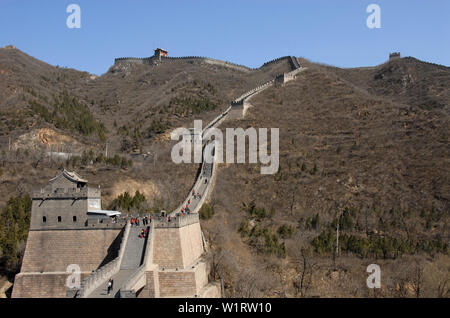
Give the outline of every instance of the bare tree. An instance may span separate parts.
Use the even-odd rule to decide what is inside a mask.
[[[312,252],[310,247],[302,247],[300,250],[300,260],[298,268],[299,276],[298,281],[294,282],[294,286],[297,290],[301,297],[306,297],[307,293],[310,288],[312,284],[312,279],[315,268],[316,269],[317,265],[313,258]]]
[[[417,298],[420,298],[421,296],[423,285],[423,268],[416,260],[416,262],[413,273],[413,279],[412,283],[415,294]]]

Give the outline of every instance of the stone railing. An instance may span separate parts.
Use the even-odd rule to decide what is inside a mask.
[[[146,265],[144,264],[134,271],[124,285],[123,284],[119,291],[120,297],[121,298],[135,298],[136,296],[136,291],[145,286],[146,282],[145,280],[146,278]]]
[[[207,141],[207,130],[211,128],[216,127],[222,123],[226,118],[228,114],[231,109],[231,106],[230,106],[222,113],[211,121],[210,122],[202,131],[202,141],[205,142]]]
[[[246,92],[243,94],[238,98],[233,101],[235,104],[239,104],[240,103],[245,102],[245,100],[255,94],[256,94],[269,87],[274,84],[274,79],[271,80],[261,85],[256,87],[251,90]]]
[[[85,279],[81,283],[80,289],[77,296],[80,298],[85,298],[93,291],[106,282],[109,278],[115,274],[120,270],[120,266],[122,261],[130,230],[131,224],[127,221],[123,235],[122,241],[120,245],[119,255],[114,260],[103,266],[98,269],[92,273]]]
[[[175,216],[170,218],[170,222],[166,217],[157,217],[152,219],[152,221],[154,228],[178,228],[193,224],[199,222],[199,217],[198,213],[192,213],[188,214],[184,214],[183,216]]]

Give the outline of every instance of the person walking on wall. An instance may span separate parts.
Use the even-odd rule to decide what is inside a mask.
[[[112,289],[113,283],[112,276],[108,282],[107,287],[107,294],[110,295]]]

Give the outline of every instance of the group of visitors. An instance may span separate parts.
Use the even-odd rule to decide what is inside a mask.
[[[139,226],[140,222],[139,218],[137,216],[136,218],[132,217],[131,218],[130,220],[131,226],[136,225],[134,226]]]
[[[149,216],[145,216],[143,219],[143,225],[145,225],[145,226],[149,224],[151,222],[152,218],[152,216],[148,217]]]
[[[142,229],[139,235],[139,238],[146,238],[148,234],[149,229],[147,226],[144,231],[144,229]]]
[[[130,221],[131,225],[139,226],[141,223],[141,219],[138,217],[131,217]],[[149,216],[144,216],[142,219],[142,225],[147,226],[152,220],[152,216],[148,217]]]
[[[201,199],[201,195],[198,191],[196,194],[195,190],[193,190],[192,195],[194,199]]]

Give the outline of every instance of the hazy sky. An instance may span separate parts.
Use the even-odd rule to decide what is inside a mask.
[[[450,65],[450,0],[368,0],[239,0],[169,0],[157,1],[129,0],[125,1],[105,0],[0,0],[0,46],[11,44],[30,55],[53,65],[66,66],[97,74],[105,73],[117,57],[147,57],[152,55],[155,47],[167,48],[170,56],[198,55],[211,57],[253,67],[257,67],[271,59],[286,55],[295,55],[315,61],[343,67],[370,66],[382,63],[388,58],[389,52],[400,51],[403,56],[412,56],[429,62]],[[366,22],[368,15],[365,8],[373,2],[381,7],[381,28],[368,29]],[[81,29],[71,29],[67,27],[67,6],[72,3],[81,6]]]

